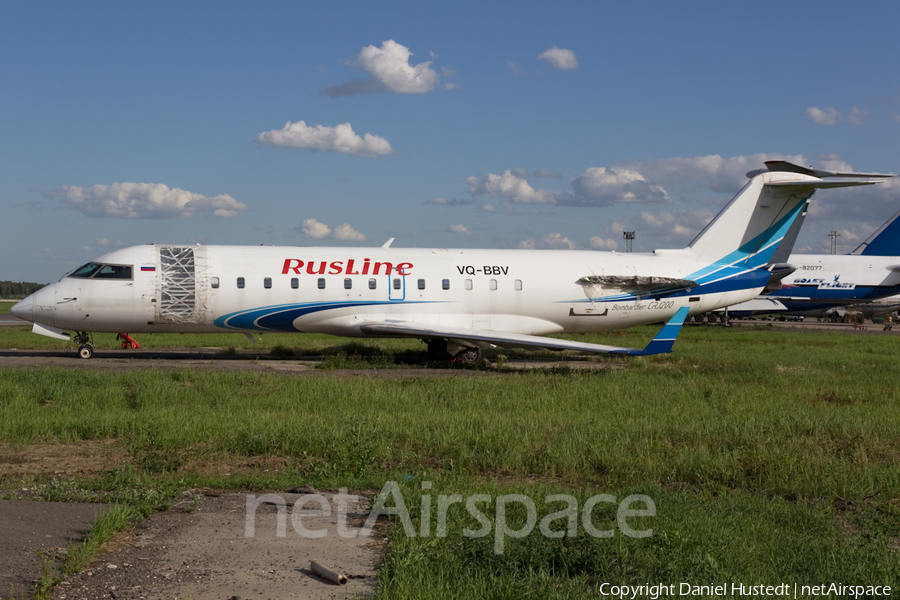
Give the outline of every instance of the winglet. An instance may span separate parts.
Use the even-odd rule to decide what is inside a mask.
[[[672,352],[673,345],[683,325],[689,311],[689,307],[682,307],[675,314],[664,326],[660,331],[643,350],[627,349],[611,352],[617,354],[625,354],[635,356],[642,356]]]

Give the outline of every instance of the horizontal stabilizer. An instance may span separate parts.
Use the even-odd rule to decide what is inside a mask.
[[[819,178],[844,177],[857,178],[861,177],[872,178],[885,178],[894,177],[894,174],[869,173],[847,172],[839,172],[820,169],[814,169],[810,167],[803,167],[787,161],[775,160],[764,162],[768,171],[773,172],[792,172]]]
[[[441,327],[402,321],[368,322],[361,325],[360,330],[365,334],[374,336],[409,337],[424,339],[441,338],[458,342],[467,345],[487,344],[506,347],[537,348],[553,350],[573,350],[597,353],[637,355],[647,355],[671,352],[674,342],[690,309],[683,307],[669,320],[657,336],[643,349],[627,348],[521,334],[508,333],[499,331]]]
[[[786,188],[805,188],[814,187],[820,189],[826,189],[870,185],[878,184],[878,180],[868,180],[862,179],[858,180],[846,179],[847,180],[828,181],[824,180],[816,181],[811,180],[795,181],[775,181],[766,183],[767,186]]]

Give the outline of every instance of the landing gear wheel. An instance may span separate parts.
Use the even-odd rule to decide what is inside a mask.
[[[454,356],[456,359],[466,365],[472,366],[478,364],[481,359],[481,349],[477,347],[467,347]]]
[[[93,355],[94,351],[92,346],[85,344],[80,347],[78,351],[79,355],[82,359],[90,359]]]

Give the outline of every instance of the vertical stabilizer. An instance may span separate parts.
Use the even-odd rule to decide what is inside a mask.
[[[857,255],[888,256],[900,256],[900,215],[900,210],[885,223],[850,254]]]
[[[746,266],[759,267],[767,264],[816,189],[815,183],[818,179],[800,174],[776,173],[763,173],[754,176],[744,187],[689,245],[689,246],[703,262],[732,264],[754,260]],[[781,186],[771,185],[777,182],[789,182],[795,185]],[[812,180],[805,186],[806,180]]]
[[[892,176],[874,173],[839,173],[802,167],[783,161],[765,163],[767,168],[747,173],[751,179],[744,187],[689,245],[689,249],[701,260],[710,264],[739,265],[751,268],[762,267],[774,261],[779,246],[786,237],[791,247],[801,226],[795,222],[805,216],[807,202],[817,189],[870,185]]]

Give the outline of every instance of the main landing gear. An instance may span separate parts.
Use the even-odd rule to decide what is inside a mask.
[[[480,348],[476,346],[465,346],[456,342],[440,339],[431,339],[425,340],[429,357],[436,359],[442,359],[451,358],[451,362],[468,366],[473,366],[479,364],[482,359],[482,353]]]
[[[94,351],[91,344],[92,340],[89,332],[78,332],[73,339],[73,341],[80,345],[78,351],[79,356],[83,359],[90,359],[93,355]]]

